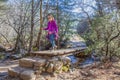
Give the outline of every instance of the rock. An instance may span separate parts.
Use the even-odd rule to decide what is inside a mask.
[[[19,67],[14,67],[16,68],[9,68],[8,70],[8,74],[12,77],[18,77],[20,74],[21,71],[22,73],[23,69]]]
[[[35,80],[36,77],[33,70],[25,70],[27,71],[23,71],[20,75],[20,78],[23,80]]]
[[[63,65],[68,65],[69,64],[70,66],[71,60],[69,57],[61,57],[61,59],[63,63]]]
[[[46,66],[46,71],[49,73],[53,73],[54,72],[53,67],[54,69],[54,64],[49,62],[48,62]]]
[[[8,69],[8,73],[10,77],[16,77],[21,79],[19,80],[23,79],[21,80],[35,80],[35,76],[36,77],[34,73],[36,73],[32,70],[20,67],[13,67],[15,68],[10,68]]]
[[[62,72],[62,68],[64,64],[63,65],[63,61],[65,61],[65,64],[69,63],[71,61],[67,59],[69,58],[65,58],[61,59],[63,58],[54,57],[54,58],[48,60],[46,64],[45,65],[45,71],[47,71],[49,73],[53,73],[58,72],[58,73]],[[63,60],[63,59],[64,59],[65,60]]]
[[[59,61],[55,61],[54,63],[53,61],[54,66],[53,70],[54,68],[54,72],[55,71],[61,72],[62,70],[63,62]]]
[[[70,68],[66,66],[62,66],[62,71],[67,72],[69,69]]]
[[[34,64],[35,61],[37,61],[31,58],[22,58],[24,59],[20,59],[19,62],[19,66],[29,68],[33,68]]]
[[[34,63],[34,68],[35,70],[39,70],[41,68],[39,67],[44,67],[46,63],[46,60],[44,59],[40,59]]]
[[[44,76],[45,75],[39,75],[36,80],[46,80]]]
[[[18,71],[12,70],[14,69],[9,69],[8,72],[11,77],[18,77],[20,72]]]

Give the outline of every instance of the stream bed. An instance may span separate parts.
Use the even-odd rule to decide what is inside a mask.
[[[80,58],[73,55],[69,55],[71,56],[67,56],[71,59],[71,65],[77,64],[78,65],[76,66],[81,68],[93,65],[95,62],[100,62],[100,60],[93,59],[95,58],[91,56],[84,58]]]

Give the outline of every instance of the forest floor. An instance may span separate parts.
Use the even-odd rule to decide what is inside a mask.
[[[120,80],[120,61],[116,62],[109,62],[104,64],[98,65],[94,65],[94,66],[92,65],[88,67],[82,68],[75,68],[68,72],[64,72],[59,74],[56,74],[54,77],[50,75],[47,75],[43,74],[39,76],[41,77],[37,80]],[[14,79],[8,76],[7,71],[8,68],[13,67],[18,65],[18,61],[16,60],[12,61],[11,60],[7,61],[3,62],[5,63],[0,63],[0,80],[18,80],[20,79],[15,79],[14,77]]]
[[[66,72],[58,73],[60,74],[55,74],[55,76],[43,74],[40,75],[38,80],[120,80],[120,61],[115,61],[117,62],[109,62],[102,64],[104,63],[97,65],[93,65],[91,64],[90,66],[84,67],[81,68],[79,64],[79,66],[77,66],[77,68],[70,69],[70,71]],[[19,80],[21,79],[13,78],[9,77],[7,72],[8,70],[8,68],[18,66],[18,60],[7,60],[3,62],[0,61],[0,80]],[[73,46],[76,46],[76,44],[79,46],[79,45],[82,46],[86,46],[82,39],[79,40],[78,37],[75,37],[74,41],[75,40],[77,41],[73,42],[69,42],[72,43]],[[79,42],[81,44],[76,43],[77,42],[79,41],[82,40],[81,43]]]

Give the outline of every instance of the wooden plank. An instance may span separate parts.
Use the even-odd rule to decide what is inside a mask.
[[[79,47],[77,48],[73,48],[67,49],[63,49],[52,51],[49,50],[45,51],[35,51],[30,53],[33,55],[40,55],[43,56],[41,55],[52,56],[57,56],[61,55],[74,54],[72,53],[79,51],[84,50],[88,47]]]

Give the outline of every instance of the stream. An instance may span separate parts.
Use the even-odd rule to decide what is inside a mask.
[[[79,68],[80,67],[85,67],[90,66],[96,62],[100,62],[100,57],[98,57],[96,56],[94,50],[91,55],[87,57],[84,58],[80,58],[74,55],[67,56],[70,58],[72,66],[73,65],[77,63]]]

